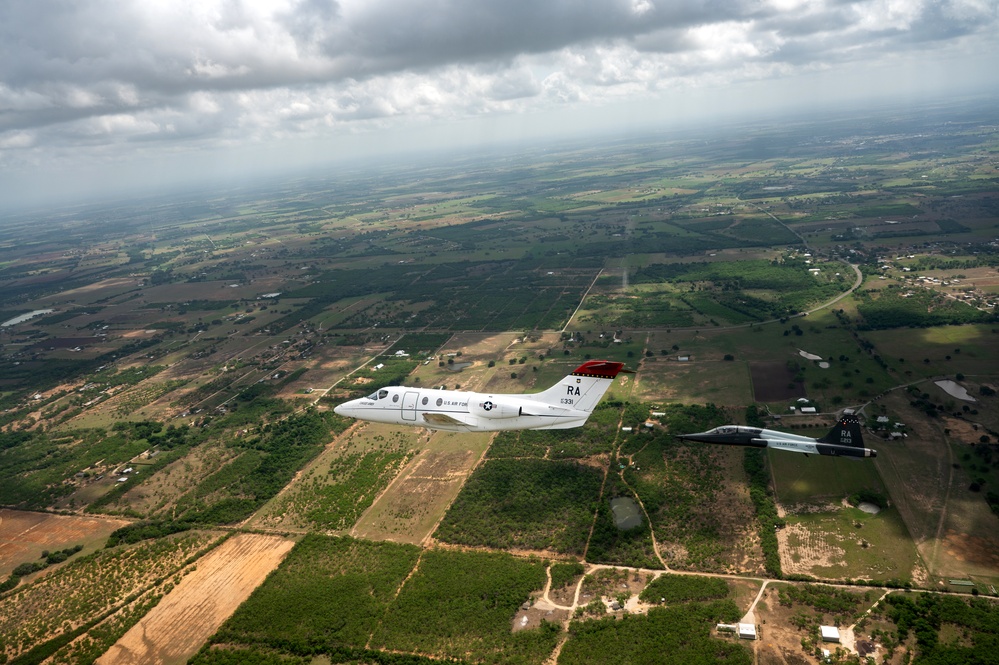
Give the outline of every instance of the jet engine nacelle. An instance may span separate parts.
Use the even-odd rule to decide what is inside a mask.
[[[471,413],[477,416],[492,419],[498,419],[519,417],[522,413],[521,405],[513,403],[499,401],[490,397],[481,395],[470,401],[469,406]]]

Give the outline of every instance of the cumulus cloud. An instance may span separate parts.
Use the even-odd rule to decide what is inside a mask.
[[[787,80],[793,96],[793,77],[802,72],[866,62],[872,69],[903,55],[928,61],[944,51],[956,67],[984,68],[981,59],[996,58],[997,0],[630,0],[174,0],[93,0],[83,3],[37,0],[0,3],[0,149],[30,151],[34,161],[56,142],[62,154],[85,147],[173,141],[172,149],[270,140],[394,122],[439,121],[587,106],[625,99],[653,99],[664,90],[767,79]],[[17,160],[7,153],[2,164]]]

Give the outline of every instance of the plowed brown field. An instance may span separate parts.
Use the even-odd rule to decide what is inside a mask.
[[[294,545],[293,541],[276,536],[242,534],[233,537],[198,561],[196,570],[185,577],[150,613],[134,626],[96,662],[102,665],[152,664],[185,663],[283,559]]]

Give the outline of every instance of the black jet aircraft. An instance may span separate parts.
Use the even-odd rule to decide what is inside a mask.
[[[705,432],[681,435],[677,435],[679,439],[707,443],[747,446],[761,448],[770,448],[800,453],[859,458],[876,457],[877,451],[864,447],[861,428],[858,417],[852,413],[843,416],[832,430],[826,435],[818,439],[761,428],[731,425],[721,426]]]

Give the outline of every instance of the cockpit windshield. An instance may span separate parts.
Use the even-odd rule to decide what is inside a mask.
[[[387,397],[389,393],[387,389],[382,389],[368,396],[367,399],[374,401]]]

